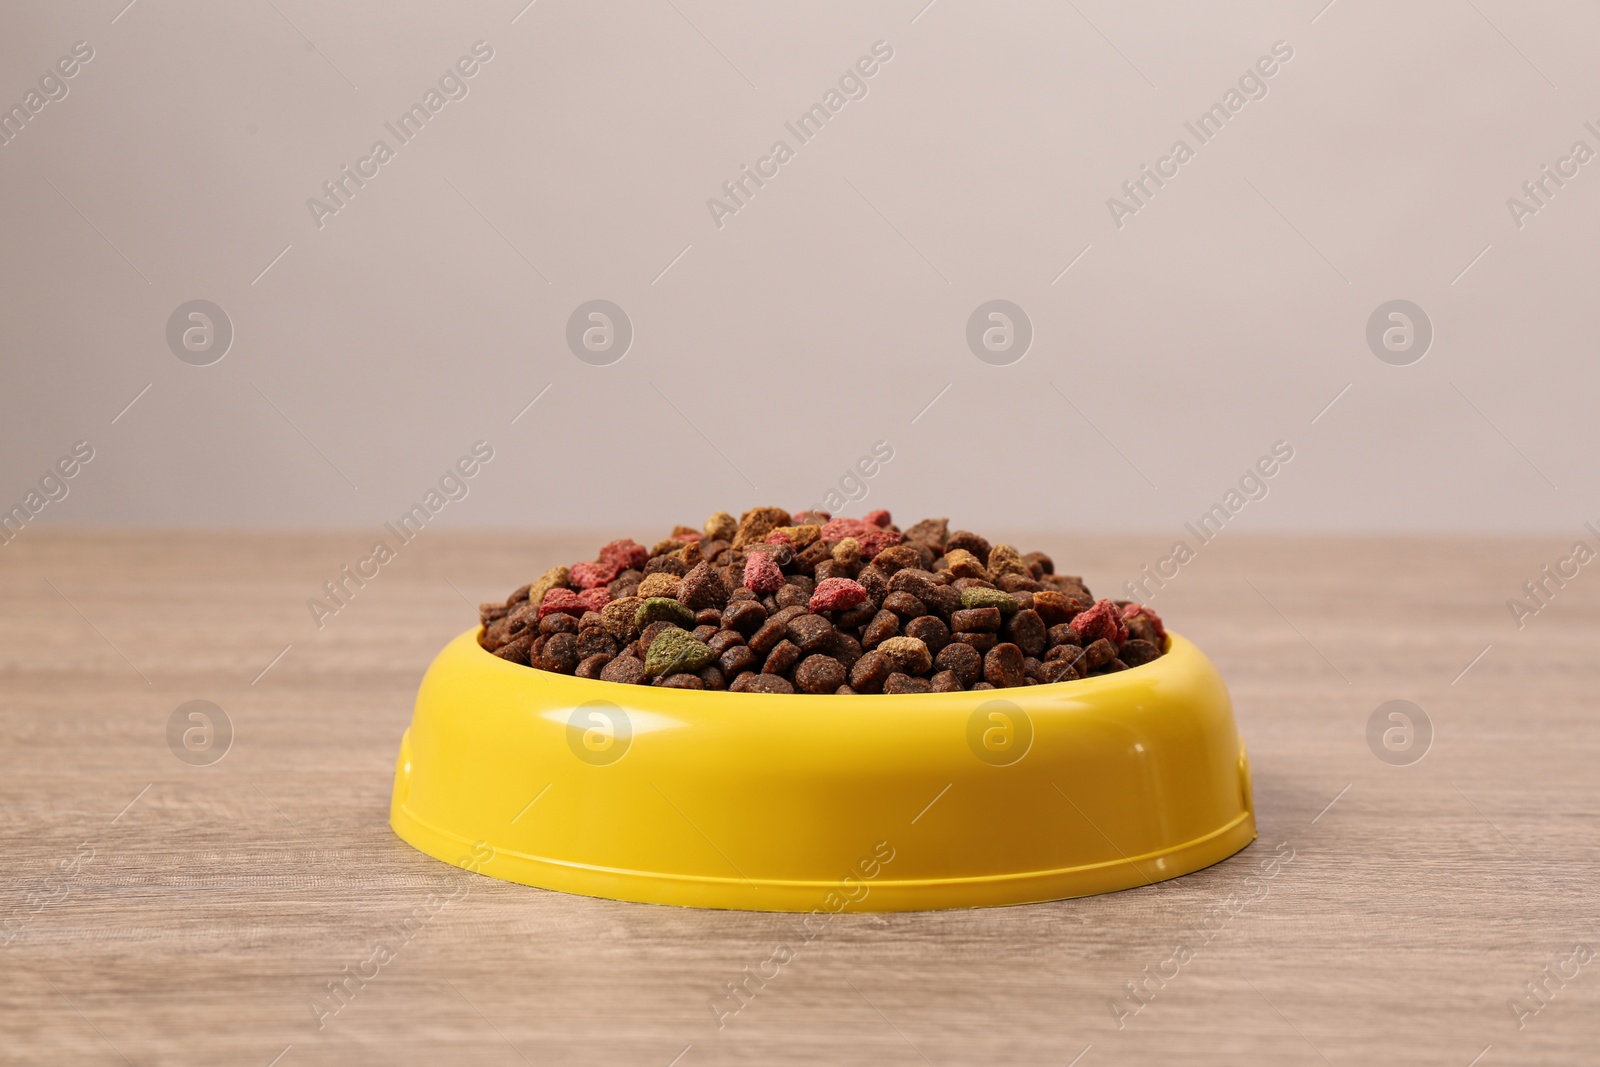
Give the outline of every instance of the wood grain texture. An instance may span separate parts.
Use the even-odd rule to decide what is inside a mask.
[[[980,911],[838,917],[720,1030],[707,1002],[783,942],[799,946],[794,917],[630,905],[555,894],[463,875],[395,839],[386,822],[394,754],[419,677],[435,650],[473,620],[472,607],[615,534],[555,538],[427,531],[318,631],[304,601],[370,545],[371,535],[29,530],[0,551],[0,925],[0,1059],[7,1063],[266,1064],[479,1062],[485,1064],[933,1063],[1124,1064],[1422,1064],[1593,1063],[1600,1059],[1600,959],[1581,969],[1521,1028],[1507,1003],[1586,943],[1600,945],[1600,728],[1596,727],[1600,578],[1585,571],[1519,631],[1504,602],[1566,547],[1562,540],[1221,539],[1205,548],[1153,603],[1212,656],[1229,682],[1253,764],[1261,840],[1236,858],[1175,882],[1090,899]],[[1105,596],[1166,549],[1161,539],[1044,535],[1016,539],[1047,551]],[[320,1030],[311,1001],[429,898],[467,884],[467,894],[436,912]],[[166,747],[166,721],[179,703],[201,697],[223,706],[237,731],[231,752],[213,767],[186,767]],[[1366,721],[1388,699],[1416,701],[1434,725],[1433,750],[1413,766],[1387,766],[1367,748]],[[1110,1006],[1231,894],[1254,896],[1161,987],[1120,1029]],[[1272,880],[1248,880],[1280,843],[1295,856]],[[69,875],[59,862],[93,853]]]

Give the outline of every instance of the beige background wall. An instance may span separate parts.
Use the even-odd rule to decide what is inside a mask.
[[[1248,529],[1571,530],[1600,515],[1595,496],[1594,242],[1600,218],[1600,163],[1587,165],[1518,229],[1505,201],[1580,140],[1600,151],[1600,79],[1592,59],[1600,13],[1586,4],[1404,3],[1077,4],[578,2],[412,4],[108,2],[8,5],[0,16],[0,106],[17,105],[79,40],[94,53],[0,152],[0,505],[11,507],[79,440],[95,454],[37,521],[369,526],[398,516],[481,438],[495,453],[439,522],[560,527],[697,521],[713,508],[814,503],[880,440],[894,453],[869,482],[865,507],[952,515],[963,525],[1135,528],[1178,534],[1281,440],[1295,455],[1233,520]],[[636,335],[625,358],[605,367],[579,361],[564,338],[573,309],[598,297],[623,307]],[[1416,302],[1436,331],[1427,356],[1405,367],[1379,361],[1364,338],[1369,315],[1393,298]],[[1020,305],[1036,334],[1027,355],[1005,367],[980,362],[964,336],[974,308],[995,297]],[[179,361],[165,337],[169,315],[194,298],[220,305],[236,333],[226,357],[206,367]],[[881,40],[894,53],[811,142],[784,129]],[[1209,144],[1185,130],[1281,40],[1294,53]],[[493,54],[408,144],[385,130],[481,40]],[[706,201],[782,138],[795,155],[720,229]],[[1119,229],[1106,201],[1183,138],[1196,154]],[[395,155],[320,229],[306,203],[382,138]]]

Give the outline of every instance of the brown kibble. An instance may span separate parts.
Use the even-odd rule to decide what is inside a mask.
[[[727,680],[722,670],[717,665],[709,665],[695,673],[703,681],[707,690],[721,691],[727,688]]]
[[[880,652],[873,650],[864,653],[850,670],[849,685],[859,693],[877,693],[892,671],[889,660]]]
[[[1061,661],[1076,664],[1081,660],[1085,651],[1080,647],[1068,644],[1056,645],[1047,651],[1044,657],[1045,662]]]
[[[808,609],[812,590],[807,589],[797,583],[792,582],[780,588],[776,595],[776,601],[780,608],[797,607]]]
[[[762,673],[773,674],[786,674],[802,659],[802,652],[794,642],[784,639],[776,644],[767,655]]]
[[[594,654],[581,659],[575,671],[577,677],[587,679],[599,679],[604,668],[614,658],[608,654]]]
[[[863,654],[863,647],[860,641],[851,635],[835,632],[831,654],[836,659],[848,670],[858,661]]]
[[[1081,638],[1068,624],[1063,623],[1050,626],[1047,635],[1049,644],[1053,647],[1063,645],[1081,645]]]
[[[883,642],[899,634],[899,619],[893,612],[881,609],[863,631],[862,644],[865,649],[874,649]]]
[[[931,692],[959,692],[964,688],[954,671],[946,670],[933,675],[930,681]]]
[[[758,507],[745,512],[740,519],[731,542],[732,548],[737,549],[750,544],[764,542],[768,534],[778,527],[791,525],[791,515],[783,509],[774,507]]]
[[[828,652],[832,647],[836,632],[832,623],[819,615],[803,615],[790,620],[787,625],[787,638],[791,641],[805,654]]]
[[[1059,591],[1046,589],[1033,592],[1033,608],[1049,627],[1069,622],[1093,604]]]
[[[982,562],[970,551],[963,549],[950,549],[945,556],[946,566],[954,578],[971,578],[992,581],[992,575]]]
[[[914,546],[899,544],[884,549],[876,554],[872,561],[872,567],[879,570],[886,576],[890,576],[907,567],[920,569],[922,565],[922,557]]]
[[[904,541],[925,545],[936,553],[943,552],[948,534],[948,518],[922,519],[903,532]]]
[[[529,634],[524,634],[501,644],[493,650],[493,654],[510,662],[526,665],[530,665],[530,648],[533,637]]]
[[[732,629],[720,629],[705,642],[719,658],[729,648],[745,644],[743,635]]]
[[[614,658],[604,666],[600,674],[601,680],[629,684],[640,684],[648,681],[643,661],[637,657],[625,654]]]
[[[718,511],[712,514],[706,521],[703,528],[704,537],[708,541],[723,541],[731,543],[738,530],[738,523],[733,516],[725,512]]]
[[[681,579],[677,599],[692,610],[720,608],[727,603],[728,591],[709,562],[699,562]]]
[[[990,551],[990,543],[982,537],[969,531],[959,530],[947,537],[945,545],[945,551],[947,559],[952,550],[960,549],[968,551],[986,565]]]
[[[1114,658],[1100,669],[1099,673],[1106,674],[1110,674],[1129,669],[1128,665],[1119,658]]]
[[[726,649],[719,657],[718,664],[726,676],[736,677],[741,673],[751,670],[758,664],[758,656],[748,646],[741,644]]]
[[[1025,656],[1039,657],[1049,645],[1047,628],[1038,612],[1032,609],[1023,609],[1013,613],[1004,623],[1004,632],[1010,641],[1016,644],[1023,652]]]
[[[768,611],[756,600],[731,600],[722,615],[722,624],[725,628],[732,629],[747,635],[758,629],[768,619]]]
[[[543,634],[569,633],[576,634],[579,628],[578,620],[570,615],[558,612],[547,616],[538,623],[538,633]]]
[[[511,639],[511,625],[509,619],[501,618],[486,626],[480,638],[480,645],[490,651],[495,651]]]
[[[996,606],[958,610],[951,614],[950,624],[953,631],[960,633],[991,633],[999,631],[1002,622],[1002,614]]]
[[[883,573],[873,566],[862,567],[855,580],[866,589],[870,602],[874,605],[880,605],[890,591],[890,584],[888,579]]]
[[[497,603],[485,603],[479,605],[480,625],[485,626],[494,621],[503,618],[510,613],[511,608],[505,604]]]
[[[831,693],[846,684],[848,675],[844,666],[836,659],[828,655],[814,654],[805,658],[795,670],[794,681],[797,688],[806,693],[818,694]]]
[[[971,687],[983,676],[983,658],[972,646],[962,643],[954,642],[945,646],[937,656],[935,663],[940,672],[953,673],[963,689]]]
[[[677,673],[661,677],[655,684],[664,688],[671,688],[701,690],[706,688],[704,681],[694,673]]]
[[[1030,573],[1037,579],[1054,573],[1054,565],[1051,557],[1044,553],[1035,551],[1024,554],[1022,558],[1024,563],[1028,565]]]
[[[893,592],[905,592],[928,604],[939,595],[936,591],[942,587],[935,574],[917,567],[899,569],[888,582],[888,591]]]
[[[504,601],[504,605],[508,610],[517,604],[528,600],[530,591],[532,587],[531,584],[526,584],[519,587]]]
[[[988,652],[984,659],[984,679],[999,688],[1008,688],[1022,685],[1025,678],[1024,657],[1020,649],[1014,644],[1008,642],[998,644]]]
[[[907,592],[891,592],[884,600],[883,605],[884,609],[892,612],[902,620],[908,620],[927,615],[927,608],[921,600]]]
[[[577,638],[575,634],[568,632],[560,632],[549,636],[538,656],[537,661],[531,664],[537,668],[555,673],[572,674],[575,670],[578,663]]]
[[[933,658],[925,644],[916,638],[901,636],[887,639],[879,644],[876,651],[888,659],[894,669],[910,675],[925,675],[932,667]]]
[[[1080,676],[1072,663],[1065,659],[1043,662],[1034,677],[1042,684],[1050,684],[1055,682],[1076,680]]]
[[[927,693],[932,691],[930,681],[924,678],[914,677],[901,672],[893,672],[885,682],[883,689],[884,694],[898,694]]]
[[[785,639],[787,632],[786,622],[775,619],[769,619],[762,626],[747,638],[747,646],[758,656],[766,656],[776,644]]]
[[[1153,661],[1161,656],[1161,650],[1155,642],[1141,638],[1134,638],[1124,643],[1118,653],[1117,658],[1121,660],[1129,667],[1135,667]]]
[[[998,643],[998,634],[991,632],[960,632],[952,634],[951,642],[966,643],[981,653],[986,653]]]
[[[1084,663],[1091,671],[1099,668],[1116,658],[1116,649],[1109,640],[1102,638],[1093,642],[1084,649]]]
[[[729,691],[768,694],[791,694],[795,692],[794,686],[780,675],[770,674],[758,674],[747,672],[738,676],[729,687]]]
[[[644,569],[644,573],[646,577],[652,574],[669,574],[682,577],[690,568],[683,558],[675,553],[652,556],[647,562]]]
[[[930,653],[936,656],[948,642],[950,631],[944,622],[934,615],[924,615],[911,620],[904,627],[904,635],[923,641]]]
[[[606,630],[598,625],[579,630],[577,648],[581,660],[598,654],[615,655],[618,650],[618,643]]]

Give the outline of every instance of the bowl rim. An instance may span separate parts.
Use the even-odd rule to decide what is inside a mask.
[[[733,702],[755,698],[791,700],[803,702],[826,701],[825,706],[838,706],[858,698],[930,701],[937,700],[953,703],[959,699],[1015,699],[1004,694],[1033,697],[1068,693],[1088,698],[1133,682],[1141,682],[1166,671],[1184,665],[1193,657],[1205,658],[1197,646],[1169,627],[1162,656],[1147,663],[1109,674],[1057,682],[980,691],[960,690],[955,692],[890,694],[878,693],[854,693],[842,697],[835,693],[736,693],[726,690],[671,689],[652,685],[639,685],[584,678],[553,672],[503,659],[483,647],[479,641],[485,627],[481,625],[458,635],[452,643],[470,636],[473,647],[485,659],[498,662],[490,669],[531,672],[530,682],[557,679],[584,687],[595,686],[603,693],[620,690],[631,693],[674,693]]]

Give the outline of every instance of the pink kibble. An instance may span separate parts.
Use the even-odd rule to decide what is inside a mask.
[[[743,584],[756,593],[774,593],[784,585],[782,571],[768,552],[752,552],[748,555],[745,567]]]
[[[1086,611],[1080,613],[1068,624],[1085,644],[1103,638],[1118,646],[1127,641],[1127,627],[1121,613],[1109,599],[1101,599]]]
[[[555,613],[564,613],[580,619],[586,610],[598,610],[598,608],[591,609],[581,596],[569,589],[558,587],[550,590],[546,593],[538,609],[537,618],[542,621],[546,616]]]
[[[578,595],[578,600],[588,610],[598,612],[611,601],[610,591],[602,585],[587,590],[583,593]]]
[[[642,569],[650,556],[647,548],[630,539],[620,539],[603,546],[599,553],[599,561],[614,564],[617,572],[626,569]]]
[[[862,585],[851,579],[836,577],[826,579],[817,586],[809,602],[809,611],[816,612],[826,610],[848,610],[859,606],[868,599],[868,593]]]
[[[586,590],[603,586],[615,579],[621,568],[613,562],[608,561],[594,562],[586,561],[573,564],[570,569],[572,584]]]
[[[863,559],[870,560],[884,549],[901,543],[902,536],[899,532],[875,527],[868,527],[863,533],[856,535],[861,547],[860,552]]]
[[[1162,620],[1154,611],[1139,603],[1130,603],[1123,608],[1123,616],[1124,620],[1131,620],[1141,615],[1150,621],[1160,641],[1165,642],[1167,635]]]
[[[780,529],[773,531],[766,536],[765,543],[770,544],[793,544],[793,538],[787,531]]]
[[[868,527],[862,520],[844,517],[838,517],[830,520],[823,526],[820,536],[825,541],[836,542],[849,537],[859,538],[867,532]]]
[[[863,520],[866,524],[883,528],[889,526],[892,520],[889,511],[885,509],[876,509],[866,514]]]

